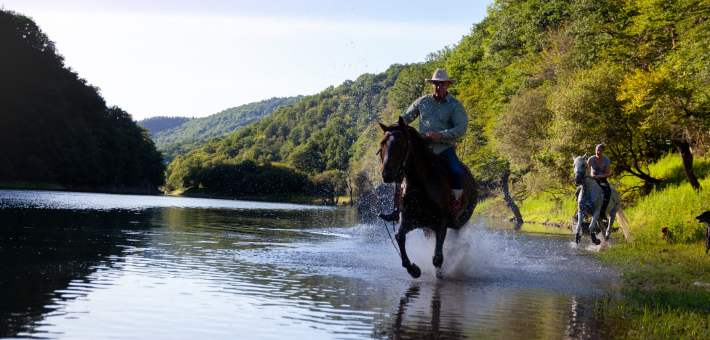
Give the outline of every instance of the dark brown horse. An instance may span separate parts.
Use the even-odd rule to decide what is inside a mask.
[[[436,238],[436,243],[433,264],[436,268],[437,277],[442,278],[441,267],[443,263],[443,245],[447,231],[448,220],[451,214],[451,188],[448,168],[443,157],[430,150],[431,140],[419,134],[417,130],[407,125],[401,117],[396,124],[389,126],[378,123],[385,134],[380,144],[382,163],[382,176],[385,183],[392,183],[399,174],[403,174],[399,227],[395,236],[401,252],[402,265],[412,277],[417,278],[422,274],[420,268],[409,260],[405,246],[407,233],[417,228],[432,230]],[[474,179],[469,169],[462,164],[464,171],[464,190],[462,195],[461,208],[454,228],[457,229],[469,220],[477,203],[477,191]]]

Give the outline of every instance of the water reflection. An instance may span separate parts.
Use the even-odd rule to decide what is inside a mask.
[[[431,285],[413,282],[401,298],[389,328],[385,327],[375,331],[375,337],[385,337],[393,339],[416,339],[421,338],[434,339],[470,338],[523,339],[608,339],[623,335],[626,328],[621,320],[596,320],[594,313],[595,300],[590,297],[554,294],[540,290],[521,290],[512,292],[501,289],[473,289],[451,282],[439,282]]]
[[[595,320],[589,291],[603,292],[614,282],[593,259],[567,247],[568,236],[511,231],[512,225],[483,226],[478,220],[463,233],[452,233],[444,255],[448,256],[445,280],[437,280],[427,268],[421,280],[411,280],[401,266],[383,227],[359,224],[351,209],[289,209],[273,204],[274,209],[246,208],[232,201],[214,203],[176,198],[131,196],[59,193],[32,193],[0,190],[0,264],[0,337],[29,337],[91,339],[120,336],[134,338],[261,337],[318,338],[604,338],[620,324],[615,320]],[[413,234],[411,240],[414,260],[430,264],[431,246],[423,235]],[[87,209],[95,200],[99,209]]]
[[[92,273],[96,267],[102,265],[106,257],[120,254],[125,249],[119,246],[128,244],[129,235],[123,231],[128,225],[134,230],[140,230],[150,225],[150,214],[130,211],[92,211],[50,210],[27,208],[0,208],[0,221],[2,221],[2,236],[0,240],[0,303],[0,337],[12,336],[24,331],[29,331],[34,322],[41,319],[42,315],[55,309],[51,300],[61,296],[57,291],[68,287],[69,282]]]

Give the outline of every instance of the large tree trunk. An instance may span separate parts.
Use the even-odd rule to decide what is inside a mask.
[[[514,216],[515,227],[518,228],[523,224],[523,220],[522,216],[518,207],[515,203],[509,192],[508,182],[510,174],[509,172],[504,172],[500,178],[500,189],[504,196],[504,200],[511,211],[513,212]]]
[[[686,177],[689,182],[695,191],[700,189],[700,184],[697,178],[694,173],[693,168],[693,156],[690,147],[689,143],[685,140],[677,139],[671,139],[672,142],[676,148],[681,158]]]

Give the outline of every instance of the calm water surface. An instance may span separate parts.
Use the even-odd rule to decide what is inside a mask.
[[[444,280],[436,280],[431,260],[434,245],[418,230],[408,237],[409,257],[423,269],[423,276],[415,281],[405,272],[383,226],[360,223],[351,209],[164,196],[139,196],[15,190],[0,190],[0,337],[88,339],[193,339],[197,338],[236,339],[286,338],[297,339],[428,338],[540,339],[611,338],[625,327],[621,320],[596,320],[594,298],[618,286],[617,275],[599,264],[591,254],[591,247],[572,247],[572,236],[554,229],[512,231],[512,224],[478,218],[471,221],[462,232],[448,234],[445,249]]]

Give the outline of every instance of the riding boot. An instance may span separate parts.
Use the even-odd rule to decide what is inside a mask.
[[[459,215],[463,189],[451,189],[451,215],[449,219],[449,227],[455,228],[458,227],[458,213]]]
[[[401,184],[396,182],[395,181],[394,188],[395,188],[394,193],[393,203],[394,207],[393,210],[390,214],[386,214],[380,213],[379,217],[385,221],[389,222],[393,221],[397,221],[399,220],[401,193]]]

